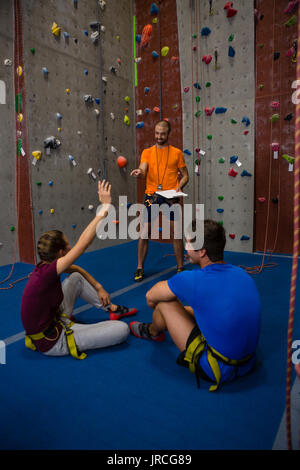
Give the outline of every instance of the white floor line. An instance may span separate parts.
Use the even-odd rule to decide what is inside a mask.
[[[175,270],[178,266],[174,266],[148,277],[140,282],[136,282],[124,288],[118,290],[109,295],[111,299],[112,299],[139,287]],[[25,335],[25,331],[22,331],[3,340],[6,345],[12,344],[22,339],[24,339]],[[86,304],[82,306],[75,309],[73,313],[75,315],[79,313],[87,310],[93,308],[93,306],[89,304]],[[186,262],[185,265],[190,263]]]

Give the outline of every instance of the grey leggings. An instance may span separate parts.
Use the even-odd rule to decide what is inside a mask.
[[[127,339],[129,332],[128,325],[122,321],[108,320],[93,324],[73,324],[71,327],[74,332],[74,338],[79,352],[83,352],[91,349],[102,348],[122,343]],[[65,279],[62,284],[64,299],[60,307],[62,313],[71,318],[75,303],[78,297],[90,304],[98,308],[105,309],[100,302],[96,291],[85,279],[80,273],[73,273]],[[50,356],[64,356],[69,354],[69,351],[64,331],[61,332],[58,342],[49,351],[43,354]],[[62,319],[66,325],[71,322],[66,317]]]

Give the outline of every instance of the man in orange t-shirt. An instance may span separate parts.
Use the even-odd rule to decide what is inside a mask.
[[[179,202],[179,198],[170,199],[166,199],[155,194],[156,191],[171,190],[181,191],[189,179],[188,172],[184,158],[183,152],[177,148],[170,145],[168,141],[171,128],[168,121],[162,120],[157,123],[155,127],[155,139],[156,143],[152,147],[145,149],[142,153],[139,167],[131,172],[131,176],[138,177],[146,177],[146,186],[144,200],[144,204],[147,208],[146,219],[144,222],[144,230],[147,230],[149,235],[151,227],[151,206],[154,204],[166,204],[171,205]],[[136,281],[141,281],[144,276],[144,262],[146,258],[148,249],[148,238],[140,237],[138,243],[138,264],[134,279]],[[173,236],[173,245],[177,263],[177,272],[183,271],[183,255],[184,251],[182,239],[177,239]],[[174,218],[175,214],[171,211],[170,216],[170,232],[174,235]],[[180,174],[180,179],[178,179],[178,171]]]

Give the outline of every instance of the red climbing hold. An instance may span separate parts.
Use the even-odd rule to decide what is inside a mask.
[[[121,156],[120,155],[117,159],[117,163],[120,168],[122,168],[126,166],[127,164],[127,159],[125,157]]]
[[[230,235],[229,233],[229,237],[232,239],[235,239],[235,234],[231,233]]]
[[[205,112],[207,116],[211,116],[215,109],[215,107],[209,108],[210,107],[205,107]]]
[[[206,62],[204,63],[209,64],[211,62],[212,58],[212,56],[210,55],[204,55],[202,58],[202,62]]]
[[[238,175],[238,171],[237,173],[232,167],[228,173],[229,176],[236,177]]]

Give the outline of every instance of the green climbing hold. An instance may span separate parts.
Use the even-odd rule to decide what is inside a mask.
[[[234,34],[231,34],[228,39],[229,42],[232,42],[234,38]]]
[[[198,38],[197,37],[197,34],[193,34],[192,37],[194,39]]]
[[[222,227],[223,225],[223,221],[218,221],[218,222]]]
[[[196,99],[196,102],[200,102],[200,97],[198,96],[194,99]]]
[[[221,202],[224,198],[224,196],[218,196],[218,198]]]
[[[230,121],[232,124],[236,124],[238,122],[234,119],[230,119],[232,120]]]
[[[260,43],[259,46],[261,48],[265,47],[264,46],[264,43]]]
[[[285,24],[285,26],[289,27],[290,26],[291,26],[297,22],[297,18],[296,15],[293,15]]]
[[[210,140],[212,140],[212,135],[208,134],[210,135],[207,135],[207,139]]]
[[[283,154],[282,157],[289,163],[293,165],[295,161],[295,158],[290,156],[286,154]]]
[[[199,117],[201,114],[201,110],[199,110],[195,113],[195,117]]]
[[[11,225],[10,230],[12,233],[15,229],[15,227],[13,226],[12,227]]]
[[[271,122],[276,122],[279,118],[279,114],[275,113],[277,114],[273,114],[271,118],[270,117]]]
[[[222,157],[220,158],[219,158],[218,162],[222,164],[225,163],[225,159]]]
[[[211,86],[211,82],[206,82],[205,85],[206,88],[209,88]]]
[[[31,47],[33,48],[30,48],[30,51],[33,55],[35,52],[35,48]]]
[[[262,85],[261,83],[259,86],[260,89],[263,89],[264,87],[263,83]]]
[[[39,181],[37,182],[36,183],[37,186],[41,186],[43,184]]]

